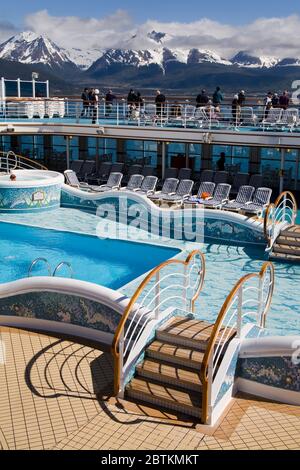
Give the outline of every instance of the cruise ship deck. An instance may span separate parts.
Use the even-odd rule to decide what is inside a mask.
[[[299,406],[286,405],[252,397],[240,393],[214,428],[209,430],[195,421],[181,418],[169,412],[159,411],[148,406],[136,405],[119,399],[111,398],[113,390],[113,366],[110,354],[68,341],[18,329],[0,327],[0,339],[6,343],[7,364],[0,366],[1,392],[0,436],[0,448],[8,449],[101,450],[220,450],[224,449],[239,450],[276,450],[298,449],[300,445],[300,413]]]

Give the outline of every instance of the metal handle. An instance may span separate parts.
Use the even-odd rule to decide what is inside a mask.
[[[61,261],[56,267],[53,272],[53,277],[55,277],[57,273],[63,266],[67,266],[69,268],[70,272],[70,277],[73,278],[74,274],[73,268],[72,267],[70,263],[65,261]]]
[[[33,268],[37,263],[42,261],[43,262],[46,264],[48,272],[48,275],[51,276],[51,267],[47,259],[42,257],[38,257],[40,258],[37,258],[33,261],[32,262],[29,268],[28,273],[28,277],[31,277],[31,273]]]

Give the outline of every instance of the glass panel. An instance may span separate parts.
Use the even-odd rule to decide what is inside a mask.
[[[5,80],[5,93],[6,97],[18,97],[18,90],[17,81],[7,80]]]
[[[35,82],[35,95],[37,98],[40,97],[47,97],[47,84],[42,82]]]
[[[31,82],[21,81],[20,84],[20,96],[23,97],[33,97],[33,83]]]

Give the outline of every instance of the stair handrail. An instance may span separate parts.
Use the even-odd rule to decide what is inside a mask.
[[[7,152],[0,151],[1,168],[2,166],[2,160],[3,158],[6,168],[6,172],[8,173],[11,171],[18,169],[34,169],[47,170],[47,167],[27,157],[17,154],[11,150]]]
[[[55,277],[57,273],[63,266],[67,266],[69,268],[70,272],[70,277],[73,278],[74,274],[74,272],[71,263],[66,261],[62,261],[56,266],[53,272],[52,276]]]
[[[240,338],[245,316],[257,316],[256,324],[261,328],[265,327],[266,318],[272,299],[274,287],[274,265],[269,261],[264,263],[259,273],[250,273],[242,277],[233,288],[227,297],[219,313],[205,351],[204,357],[201,366],[200,375],[202,386],[202,423],[209,424],[211,420],[212,406],[212,391],[217,368],[220,362],[228,344],[228,340],[236,333],[236,338]],[[246,298],[245,294],[250,292],[250,297],[253,290],[258,296]],[[257,281],[254,285],[249,285],[251,280]]]
[[[171,259],[162,263],[155,268],[145,277],[132,296],[122,316],[115,333],[112,344],[112,352],[114,360],[114,391],[116,396],[123,393],[125,380],[124,371],[132,359],[132,357],[137,357],[145,346],[147,339],[142,336],[150,322],[154,320],[159,322],[161,307],[164,311],[171,305],[165,305],[172,300],[175,309],[182,302],[184,310],[193,313],[195,308],[195,303],[198,298],[202,288],[205,276],[205,258],[203,254],[200,250],[193,250],[185,260]],[[174,266],[175,272],[163,274],[165,268]],[[192,282],[192,277],[196,267],[196,281]],[[167,286],[163,288],[163,281],[167,281]],[[179,272],[179,267],[183,267],[183,273]],[[139,341],[144,342],[141,348]],[[150,286],[153,281],[154,285]],[[172,292],[175,288],[176,292]]]
[[[35,265],[39,262],[44,262],[46,264],[48,272],[48,275],[51,276],[51,267],[49,262],[46,258],[42,257],[37,257],[39,258],[34,259],[31,264],[28,270],[28,277],[31,277],[32,270]]]
[[[298,207],[297,206],[297,202],[293,193],[289,191],[283,191],[277,198],[275,202],[269,204],[265,212],[264,221],[264,235],[267,240],[267,250],[269,251],[272,247],[284,224],[293,225],[296,219]]]

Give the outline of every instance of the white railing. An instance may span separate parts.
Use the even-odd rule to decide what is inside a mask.
[[[234,131],[241,131],[245,128],[250,128],[265,132],[280,130],[295,132],[300,132],[300,117],[299,108],[295,106],[287,109],[276,108],[268,110],[261,104],[246,105],[233,108],[230,103],[223,103],[219,106],[215,106],[210,103],[204,106],[196,107],[194,102],[187,100],[179,102],[171,101],[158,105],[147,99],[141,104],[132,104],[123,99],[108,103],[102,97],[97,104],[92,102],[85,104],[80,100],[63,98],[35,99],[10,99],[2,100],[0,108],[0,120],[37,119],[64,119],[83,124],[100,124],[150,126],[169,127],[192,127],[210,130],[215,129],[226,129]]]
[[[294,224],[297,216],[297,203],[295,198],[293,194],[289,191],[284,191],[279,195],[274,204],[272,203],[267,207],[264,218],[264,233],[266,238],[268,242],[267,251],[270,251],[277,238],[282,230],[286,227]]]
[[[138,288],[132,297],[124,313],[116,331],[112,346],[115,365],[115,382],[114,386],[116,395],[122,395],[128,374],[132,366],[138,358],[145,347],[149,339],[162,320],[166,318],[175,309],[181,309],[183,316],[193,312],[195,303],[201,291],[205,275],[205,257],[199,250],[195,250],[183,261],[174,259],[166,261],[151,271]]]
[[[47,168],[36,161],[20,155],[15,154],[13,151],[3,152],[0,151],[0,171],[5,171],[7,174],[14,170],[19,169],[36,169],[47,170]]]
[[[243,326],[248,323],[255,323],[261,328],[265,327],[266,316],[270,306],[272,298],[274,286],[274,268],[271,262],[266,262],[259,273],[252,273],[245,276],[240,280],[232,290],[226,300],[219,314],[216,322],[205,353],[201,368],[202,396],[202,419],[204,423],[210,423],[213,407],[214,386],[216,374],[228,345],[229,340],[233,337],[240,339],[241,337]]]

